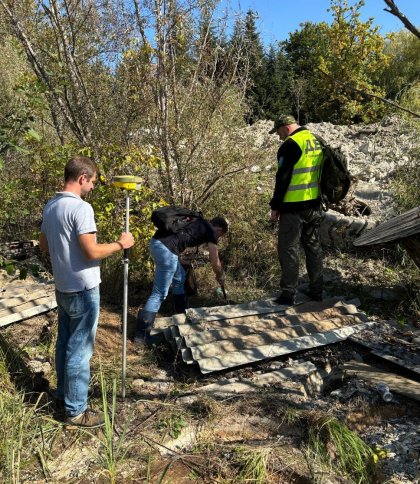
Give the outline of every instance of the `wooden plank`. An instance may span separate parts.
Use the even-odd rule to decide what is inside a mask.
[[[42,298],[37,301],[37,305],[27,308],[21,310],[21,311],[12,313],[4,316],[0,318],[0,327],[5,326],[10,324],[48,311],[57,307],[55,296],[53,296],[46,298]]]
[[[391,391],[414,399],[420,402],[420,383],[414,381],[398,375],[360,362],[352,361],[343,364],[341,367],[346,373],[368,381],[376,385],[380,383],[384,383],[388,385]]]
[[[382,351],[372,350],[371,353],[379,357],[398,365],[405,369],[409,369],[415,373],[420,377],[420,365],[415,365],[410,362],[397,357],[397,356],[387,353],[386,353]]]
[[[383,341],[381,344],[374,343],[365,339],[363,339],[359,336],[351,336],[349,339],[357,344],[370,349],[372,354],[400,366],[404,369],[408,369],[420,376],[420,357],[417,346],[413,351],[408,351],[400,345],[385,344]]]
[[[347,339],[350,335],[376,325],[375,321],[341,328],[322,333],[318,333],[308,336],[301,337],[279,342],[274,344],[260,346],[256,348],[233,352],[209,358],[202,359],[198,361],[199,366],[202,373],[208,373],[246,364],[307,349],[330,344]]]
[[[403,239],[414,235],[420,233],[420,206],[419,206],[393,218],[379,225],[363,234],[352,243],[356,246],[364,246],[389,242]]]

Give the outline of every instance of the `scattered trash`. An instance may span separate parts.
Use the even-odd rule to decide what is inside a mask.
[[[389,402],[393,400],[393,396],[389,389],[388,385],[387,385],[384,383],[380,383],[379,385],[378,383],[377,389],[381,396],[384,402]]]

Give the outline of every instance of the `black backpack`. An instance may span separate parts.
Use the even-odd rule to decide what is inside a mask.
[[[190,210],[184,207],[176,206],[166,206],[154,210],[151,215],[151,220],[157,228],[169,234],[173,234],[178,232],[192,222],[204,218],[200,212]]]
[[[320,188],[321,198],[324,206],[327,207],[332,204],[336,204],[344,199],[350,187],[351,181],[350,174],[348,170],[348,163],[346,157],[340,148],[333,148],[329,145],[321,137],[316,136],[322,147],[324,154],[321,170],[320,179]]]

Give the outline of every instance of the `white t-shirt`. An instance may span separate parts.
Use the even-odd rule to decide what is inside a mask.
[[[43,221],[40,229],[47,239],[56,288],[63,293],[76,292],[95,287],[100,284],[100,260],[87,260],[81,249],[78,236],[87,233],[97,233],[93,210],[90,204],[84,201],[78,196],[70,192],[57,192],[55,197],[50,200],[46,205],[43,212]]]

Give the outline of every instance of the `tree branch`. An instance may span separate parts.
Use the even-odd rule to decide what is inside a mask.
[[[340,85],[353,91],[372,98],[378,99],[385,103],[389,104],[396,108],[406,112],[412,115],[417,118],[420,118],[420,114],[414,112],[408,109],[403,107],[396,103],[378,95],[372,94],[352,86],[347,83],[340,81],[336,79],[332,76],[321,69],[317,68],[321,73],[330,79],[334,82]]]
[[[60,111],[66,120],[71,129],[77,138],[84,144],[89,144],[86,136],[77,120],[68,109],[62,98],[58,94],[54,87],[50,76],[38,56],[24,29],[20,23],[18,18],[4,0],[0,0],[0,4],[3,8],[10,20],[14,29],[16,37],[19,39],[25,51],[28,61],[37,76],[48,88],[49,93],[57,104]]]
[[[407,18],[398,8],[395,4],[393,0],[384,0],[387,5],[388,5],[389,9],[388,8],[384,8],[385,11],[390,13],[400,19],[404,26],[419,39],[420,39],[420,32]]]

